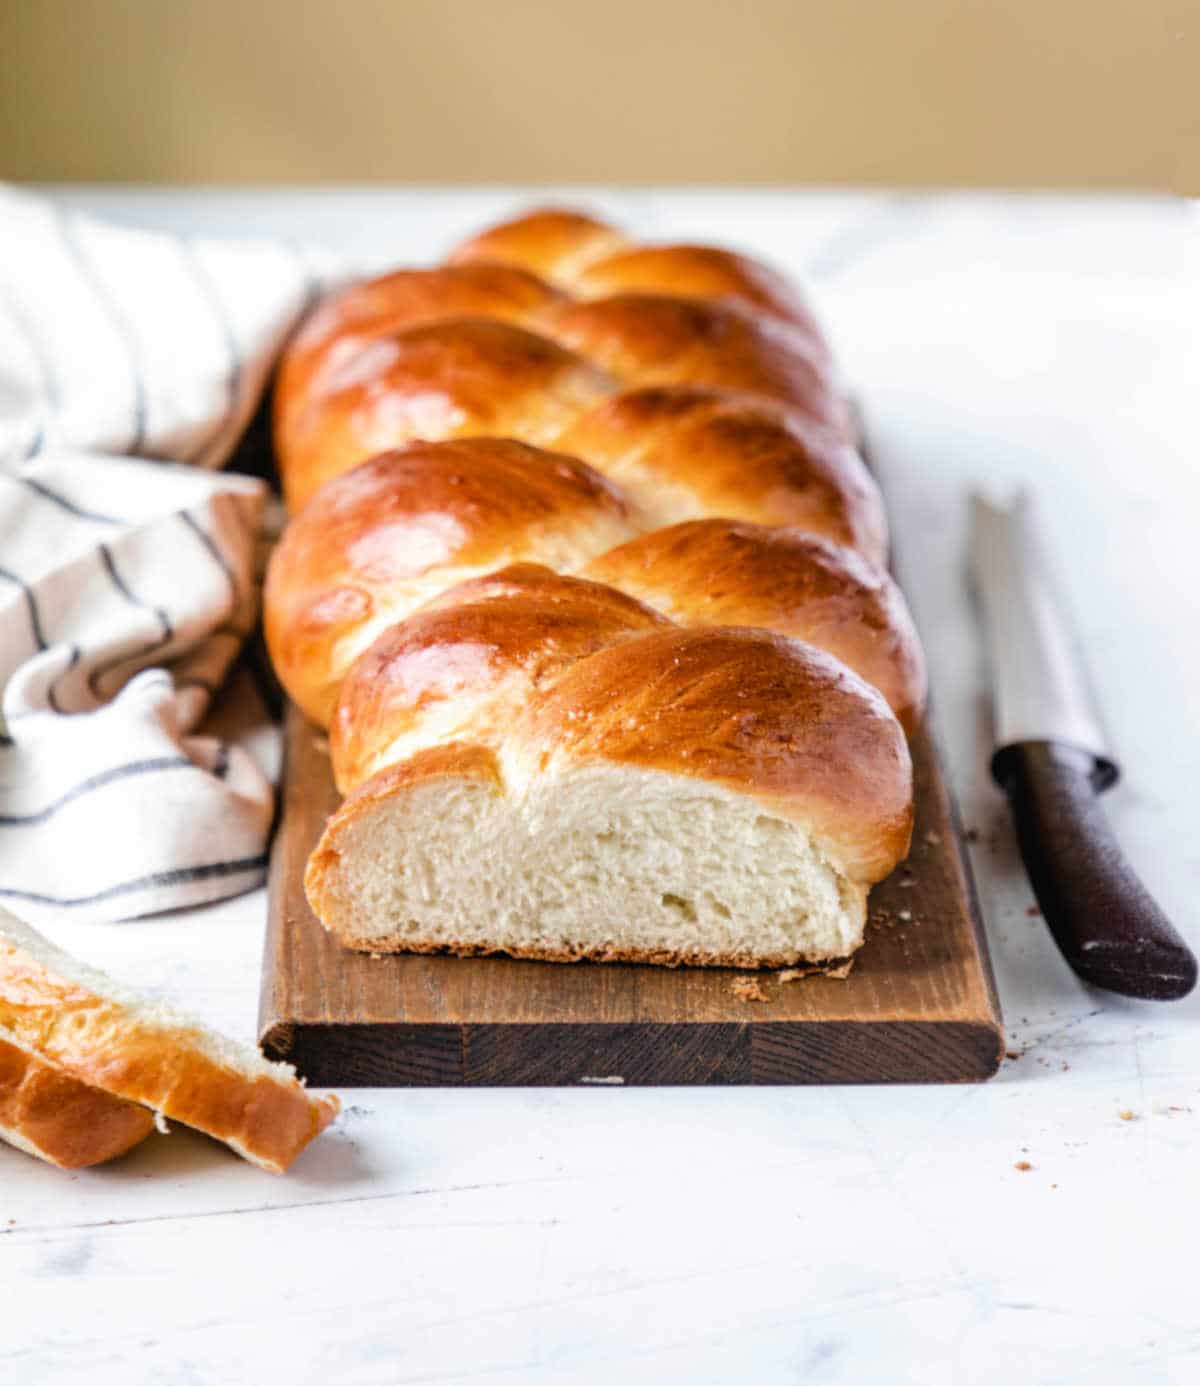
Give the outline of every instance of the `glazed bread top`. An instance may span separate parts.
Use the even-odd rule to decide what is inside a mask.
[[[351,817],[392,787],[465,772],[512,788],[599,762],[694,777],[752,796],[823,844],[849,880],[869,884],[904,854],[911,823],[911,768],[903,734],[919,720],[926,691],[923,658],[905,601],[885,571],[887,529],[879,493],[855,448],[855,428],[824,342],[803,301],[774,273],[732,253],[693,246],[640,247],[590,216],[549,210],[515,220],[467,242],[440,269],[399,272],[343,292],[318,309],[287,355],[276,400],[276,442],[293,518],[271,562],[266,591],[267,639],[285,687],[312,718],[330,726],[333,767]]]
[[[638,509],[648,528],[715,515],[770,525],[794,525],[855,549],[879,567],[887,560],[887,525],[879,491],[857,452],[834,432],[813,422],[802,410],[737,392],[698,387],[646,387],[611,396],[581,415],[556,442],[561,449],[586,460],[637,497]]]
[[[601,555],[583,569],[584,575],[620,589],[687,626],[757,626],[802,640],[834,655],[881,693],[908,732],[913,730],[924,703],[927,685],[919,641],[904,599],[892,579],[855,552],[798,528],[771,527],[710,518],[657,529]]]
[[[328,723],[340,683],[351,662],[386,628],[455,583],[520,560],[571,568],[637,533],[627,500],[597,472],[575,459],[499,438],[416,444],[380,455],[330,482],[288,527],[270,562],[264,605],[265,633],[278,674],[294,700],[318,723]]]
[[[341,693],[331,728],[331,756],[338,787],[346,793],[385,765],[444,741],[465,739],[498,750],[535,692],[568,666],[630,635],[671,628],[668,619],[609,585],[560,575],[541,565],[521,563],[460,584],[390,628],[352,666]]]
[[[802,299],[774,272],[742,256],[705,246],[634,246],[615,230],[576,212],[544,211],[518,219],[468,242],[438,269],[398,271],[335,293],[317,308],[287,351],[275,385],[275,434],[288,505],[297,511],[324,481],[378,452],[410,441],[493,434],[554,447],[567,427],[600,398],[642,385],[705,386],[795,407],[810,424],[821,424],[844,443],[854,443],[855,429],[819,329]]]
[[[276,396],[277,437],[285,486],[293,501],[312,498],[288,531],[270,568],[266,598],[267,639],[285,686],[315,721],[328,723],[345,670],[382,631],[448,585],[511,562],[532,561],[574,573],[622,540],[716,515],[760,527],[783,526],[834,541],[881,568],[887,554],[887,526],[878,490],[846,434],[845,406],[829,372],[824,344],[797,296],[774,274],[741,257],[694,247],[633,247],[618,232],[580,214],[547,210],[510,222],[469,242],[441,269],[397,271],[334,295],[318,307],[285,355]],[[762,529],[724,532],[722,571],[730,575],[734,545],[743,576],[736,589],[767,582],[775,596],[707,605],[709,618],[763,625],[831,649],[880,689],[909,729],[924,700],[923,661],[903,599],[888,579],[845,556],[770,537]],[[698,620],[694,595],[705,562],[695,537],[635,548],[650,604],[692,625]],[[581,278],[610,263],[636,270],[636,285],[675,293],[574,300]],[[591,575],[636,584],[622,557]],[[502,454],[521,460],[498,469]]]
[[[523,215],[488,230],[462,244],[451,256],[451,264],[466,266],[501,264],[527,269],[577,298],[596,298],[624,292],[654,293],[704,299],[730,298],[802,328],[822,355],[827,353],[820,331],[808,305],[783,276],[746,256],[715,247],[684,244],[634,245],[612,227],[580,213],[548,209]]]

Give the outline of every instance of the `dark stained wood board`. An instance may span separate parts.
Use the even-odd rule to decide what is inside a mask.
[[[324,736],[288,706],[282,815],[271,858],[268,920],[259,1019],[260,1044],[269,1057],[290,1060],[314,1086],[777,1084],[980,1081],[996,1073],[1005,1049],[1001,1014],[971,872],[931,719],[910,741],[914,767],[916,820],[909,859],[870,893],[867,939],[844,980],[815,975],[782,984],[777,973],[590,963],[556,964],[507,959],[390,955],[375,958],[342,948],[318,923],[302,891],[305,862],[336,802]],[[759,978],[767,1001],[742,1000],[731,985],[739,976]],[[873,464],[865,420],[857,409],[863,455]]]
[[[985,1079],[997,1070],[1003,1051],[1003,1033],[994,983],[960,836],[930,731],[921,729],[913,741],[917,818],[910,860],[871,893],[868,939],[844,981],[817,975],[782,984],[775,972],[743,973],[730,970],[407,955],[372,957],[344,949],[324,931],[307,905],[301,886],[305,861],[336,801],[323,736],[292,707],[288,713],[283,817],[272,855],[268,930],[260,1013],[261,1044],[268,1056],[291,1061],[311,1083],[323,1086],[390,1086],[634,1084],[784,1084],[854,1082],[947,1082]],[[766,1002],[740,1000],[730,984],[739,976],[761,977]]]

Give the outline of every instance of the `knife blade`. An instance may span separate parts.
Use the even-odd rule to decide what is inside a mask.
[[[1008,509],[976,495],[971,496],[969,568],[985,631],[993,695],[996,748],[991,760],[991,775],[1008,796],[1022,858],[1043,916],[1065,959],[1081,978],[1093,985],[1128,996],[1164,1001],[1188,995],[1197,980],[1197,959],[1126,862],[1098,799],[1119,777],[1083,662],[1058,593],[1030,493],[1022,492]]]

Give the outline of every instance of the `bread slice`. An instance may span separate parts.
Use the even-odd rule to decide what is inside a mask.
[[[154,1129],[154,1115],[146,1108],[112,1096],[68,1076],[19,1046],[0,1040],[0,1140],[63,1169],[77,1169],[105,1162],[121,1155],[140,1143]]]
[[[337,1098],[310,1096],[289,1065],[265,1061],[255,1048],[229,1040],[166,1005],[140,996],[65,953],[8,912],[0,910],[0,1041],[35,1057],[56,1070],[113,1098],[136,1103],[223,1141],[248,1160],[272,1172],[282,1172],[338,1112]]]

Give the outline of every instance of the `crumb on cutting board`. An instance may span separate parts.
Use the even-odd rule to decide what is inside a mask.
[[[905,925],[916,926],[919,922],[910,909],[901,909],[894,912],[885,908],[877,907],[870,913],[868,922],[870,927],[891,929]]]
[[[851,958],[833,968],[823,964],[783,969],[776,974],[780,984],[790,983],[811,976],[821,976],[840,980],[848,977],[855,960]]]
[[[766,1002],[770,999],[763,987],[761,979],[755,976],[737,976],[730,982],[730,990],[738,999],[747,1002]]]
[[[790,983],[814,974],[821,970],[816,967],[806,967],[800,968],[795,967],[783,969],[777,973],[777,980],[782,984]]]

